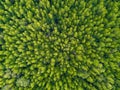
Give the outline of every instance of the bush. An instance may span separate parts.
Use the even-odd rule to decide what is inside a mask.
[[[120,0],[0,0],[0,89],[5,90],[119,90],[120,88]]]

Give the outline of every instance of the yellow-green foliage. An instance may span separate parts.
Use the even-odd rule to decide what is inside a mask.
[[[0,0],[0,90],[120,90],[120,0]]]

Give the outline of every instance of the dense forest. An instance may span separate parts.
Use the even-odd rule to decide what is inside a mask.
[[[0,90],[120,90],[120,0],[0,0]]]

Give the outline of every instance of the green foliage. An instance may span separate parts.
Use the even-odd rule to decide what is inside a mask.
[[[19,78],[18,80],[17,78],[16,85],[16,86],[21,87],[27,87],[29,84],[29,80],[27,80],[24,78]]]
[[[119,90],[120,88],[120,0],[0,0],[0,90]]]

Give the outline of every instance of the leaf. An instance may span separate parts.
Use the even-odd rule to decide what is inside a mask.
[[[1,63],[0,66],[0,71],[4,69],[4,67]]]
[[[57,82],[59,83],[59,86],[62,86],[62,81]]]
[[[111,77],[107,77],[107,79],[110,84],[114,84],[114,79]]]
[[[0,71],[0,76],[3,76],[4,75],[4,71]]]
[[[87,80],[88,81],[91,83],[95,82],[94,81],[92,77],[88,77]]]
[[[14,83],[15,79],[11,79],[9,80],[5,83],[10,84]]]
[[[82,74],[82,72],[78,74],[78,76],[84,79],[89,77],[89,74],[88,73],[84,73],[84,71]]]

